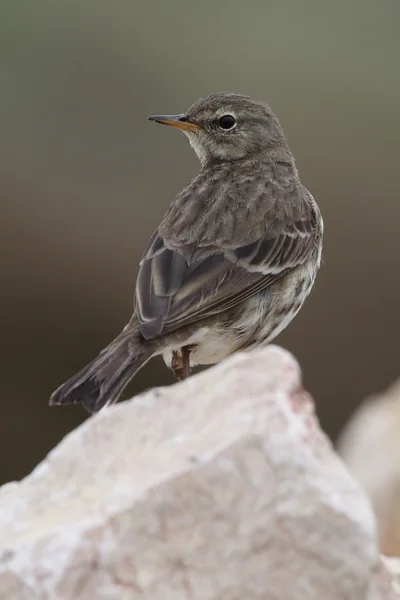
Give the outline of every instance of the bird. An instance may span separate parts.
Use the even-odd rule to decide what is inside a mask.
[[[322,259],[323,220],[318,206],[312,195],[301,183],[295,161],[278,119],[268,105],[249,96],[230,92],[219,92],[199,99],[184,113],[173,115],[152,115],[148,119],[180,130],[186,135],[200,162],[200,171],[173,200],[159,226],[151,237],[140,261],[135,290],[133,315],[123,330],[94,360],[55,391],[50,398],[50,405],[81,403],[90,414],[116,402],[130,380],[152,358],[160,354],[179,380],[188,377],[194,365],[209,365],[218,363],[237,351],[248,351],[269,343],[292,321],[312,289]]]

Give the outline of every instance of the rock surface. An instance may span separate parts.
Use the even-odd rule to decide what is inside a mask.
[[[399,556],[400,552],[400,379],[385,392],[367,400],[354,415],[344,430],[338,444],[338,449],[351,471],[355,475],[370,498],[378,521],[380,546],[383,553],[390,555]]]
[[[378,556],[374,518],[367,499],[330,447],[315,418],[312,401],[302,388],[299,368],[293,358],[283,350],[271,346],[253,353],[240,354],[205,372],[169,388],[156,389],[100,413],[68,436],[23,482],[7,484],[0,492],[0,600],[188,600],[377,600],[400,598],[396,573],[398,565]]]

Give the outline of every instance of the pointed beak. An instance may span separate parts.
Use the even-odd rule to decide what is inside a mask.
[[[197,131],[201,129],[201,128],[198,124],[191,122],[185,114],[180,114],[176,115],[157,115],[149,116],[147,119],[153,121],[167,125],[186,131]]]

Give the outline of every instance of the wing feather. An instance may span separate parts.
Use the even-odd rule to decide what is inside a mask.
[[[191,196],[179,204],[179,195],[160,227],[153,235],[141,262],[136,286],[135,307],[142,333],[146,339],[152,339],[217,313],[229,310],[253,295],[267,288],[276,280],[307,259],[315,244],[316,226],[315,203],[307,190],[298,183],[287,189],[272,193],[268,182],[252,203],[257,207],[257,214],[249,212],[248,203],[234,207],[236,211],[225,219],[228,227],[224,228],[223,207],[229,211],[230,199],[217,198],[220,204],[219,211],[214,205],[212,212],[213,220],[207,228],[206,217],[199,209],[199,198]],[[197,232],[189,217],[193,215],[194,210],[201,225]],[[204,213],[208,205],[200,198]],[[185,206],[189,213],[185,219]]]

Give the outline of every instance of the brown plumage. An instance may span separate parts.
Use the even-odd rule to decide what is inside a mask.
[[[134,300],[135,311],[124,331],[89,365],[53,393],[51,404],[82,403],[91,413],[115,401],[138,369],[153,356],[160,354],[179,378],[187,376],[190,364],[213,364],[237,350],[267,343],[281,331],[297,313],[312,287],[321,259],[323,224],[318,207],[311,195],[300,182],[293,158],[278,121],[268,106],[249,97],[221,92],[199,100],[185,114],[173,116],[159,115],[150,119],[180,128],[186,133],[202,164],[199,174],[178,194],[151,239],[140,263]]]

